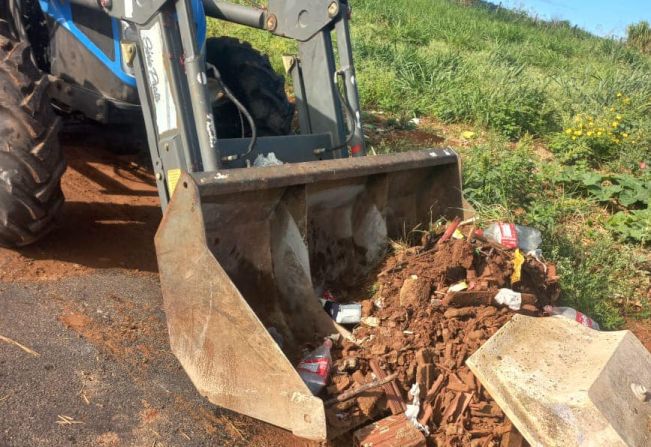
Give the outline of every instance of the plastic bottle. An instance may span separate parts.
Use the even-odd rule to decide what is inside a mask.
[[[308,354],[299,364],[297,368],[299,374],[310,390],[315,395],[320,393],[327,383],[329,376],[332,363],[331,352],[332,344],[332,340],[326,339],[321,346]]]
[[[590,318],[584,314],[572,308],[568,307],[553,307],[549,305],[544,307],[544,312],[550,315],[561,316],[578,322],[583,325],[591,328],[597,330],[601,329],[598,324]]]
[[[478,235],[484,237],[489,240],[500,244],[507,248],[521,248],[526,254],[536,250],[542,242],[542,236],[539,230],[530,227],[508,223],[497,222],[492,224],[484,230],[479,230]]]

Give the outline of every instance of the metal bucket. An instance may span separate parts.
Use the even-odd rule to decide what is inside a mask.
[[[328,435],[323,401],[312,395],[295,370],[301,344],[338,332],[334,323],[321,307],[314,290],[328,285],[349,286],[364,280],[384,256],[390,238],[398,239],[419,225],[425,229],[433,218],[463,216],[463,207],[458,155],[448,148],[404,153],[182,175],[156,236],[156,248],[171,347],[197,389],[214,404],[284,428],[301,437],[323,441]],[[283,336],[282,351],[267,329],[272,327]]]

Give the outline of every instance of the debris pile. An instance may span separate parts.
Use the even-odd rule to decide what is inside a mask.
[[[484,446],[501,440],[511,429],[511,424],[465,364],[465,360],[472,354],[517,312],[542,316],[542,308],[557,301],[559,290],[554,266],[486,240],[478,240],[472,227],[447,233],[441,237],[424,237],[421,246],[398,249],[385,262],[372,287],[372,297],[358,301],[362,308],[361,323],[354,328],[351,335],[333,346],[331,379],[325,391],[326,413],[329,425],[336,431],[343,431],[389,414],[404,414],[428,436],[430,443],[438,446],[457,445]]]

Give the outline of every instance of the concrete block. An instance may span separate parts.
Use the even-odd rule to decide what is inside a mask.
[[[559,317],[537,318],[516,315],[466,361],[468,366],[528,442],[533,446],[609,446],[651,446],[651,403],[633,391],[632,386],[636,384],[651,389],[651,355],[630,331],[606,332],[595,331],[571,320]]]

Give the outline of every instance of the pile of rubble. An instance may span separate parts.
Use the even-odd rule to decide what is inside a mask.
[[[475,238],[473,228],[466,227],[448,240],[426,236],[421,246],[398,249],[385,262],[372,288],[374,296],[360,301],[362,308],[362,322],[352,330],[352,336],[335,344],[332,350],[333,365],[330,383],[325,392],[326,412],[329,425],[340,432],[381,416],[405,413],[428,436],[430,443],[439,446],[455,445],[486,446],[498,442],[511,430],[511,424],[463,362],[472,354],[517,312],[541,316],[543,306],[556,302],[559,290],[554,266],[491,242]],[[517,302],[502,299],[504,294],[518,297]]]

